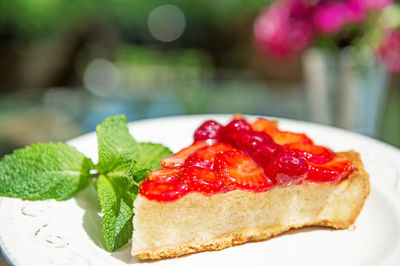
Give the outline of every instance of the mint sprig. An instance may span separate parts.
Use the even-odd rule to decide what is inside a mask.
[[[98,169],[100,173],[105,173],[110,171],[123,164],[128,163],[137,156],[137,151],[138,143],[130,134],[127,127],[127,122],[124,115],[117,115],[105,119],[101,124],[96,127],[96,131],[98,146],[98,152],[99,158]]]
[[[15,150],[11,155],[7,155],[2,158],[0,162],[0,196],[13,197],[29,200],[43,200],[48,199],[65,200],[73,197],[76,193],[87,185],[90,177],[89,171],[93,167],[93,163],[81,153],[74,148],[63,143],[40,143],[21,149]]]
[[[79,191],[85,187],[93,180],[96,185],[98,197],[103,215],[103,231],[107,250],[113,251],[125,245],[131,238],[133,229],[132,220],[134,214],[133,207],[133,202],[138,194],[140,182],[144,180],[150,170],[160,167],[160,159],[173,154],[169,149],[159,144],[147,143],[138,143],[129,133],[126,119],[124,115],[118,115],[105,119],[96,129],[98,147],[99,163],[95,165],[75,148],[63,143],[39,143],[15,151],[11,154],[3,157],[0,161],[0,196],[19,198],[30,200],[43,200],[48,199],[65,200],[71,198]]]

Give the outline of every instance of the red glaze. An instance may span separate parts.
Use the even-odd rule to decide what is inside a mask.
[[[216,174],[215,174],[214,170],[195,166],[188,166],[186,171],[184,173],[185,177],[184,177],[189,186],[192,191],[196,191],[208,194],[213,194],[224,191],[228,191],[228,189],[222,181],[221,179],[217,178]]]
[[[209,143],[205,141],[198,141],[200,142],[195,142],[191,145],[182,149],[178,152],[172,155],[161,160],[161,165],[164,167],[174,167],[181,166],[185,163],[186,158],[199,149],[208,145],[209,145]]]
[[[305,180],[318,183],[338,183],[354,169],[354,160],[342,157],[338,157],[330,150],[322,146],[314,145],[311,139],[304,134],[278,130],[275,122],[266,119],[260,118],[250,125],[243,117],[238,116],[224,127],[214,121],[205,121],[194,133],[195,143],[160,161],[163,168],[150,171],[146,180],[140,184],[140,193],[149,199],[164,202],[174,201],[193,191],[208,195],[227,192],[236,189],[240,189],[255,192],[267,191],[275,186],[287,186],[299,184]]]
[[[232,145],[224,143],[218,143],[213,145],[204,147],[191,154],[186,160],[185,163],[188,167],[188,165],[201,167],[210,169],[214,169],[213,168],[215,160],[215,156],[219,153],[227,151],[234,149]]]
[[[266,175],[270,178],[274,180],[277,186],[287,186],[299,184],[307,177],[307,173],[309,169],[309,165],[303,156],[295,152],[287,151],[283,151],[273,158],[267,165],[265,169]]]
[[[223,127],[222,125],[217,122],[212,120],[207,120],[209,121],[206,121],[195,131],[194,136],[194,141],[200,141],[210,139],[218,139],[219,134]]]
[[[329,149],[322,146],[304,143],[291,143],[293,144],[288,144],[284,145],[285,149],[294,151],[302,153],[303,156],[310,162],[316,163],[318,164],[325,163],[333,159],[334,155],[334,153]]]
[[[350,159],[343,157],[335,157],[330,161],[323,164],[317,164],[310,162],[310,169],[308,175],[307,180],[318,183],[337,183],[347,176],[350,172],[354,170],[354,161]]]
[[[238,188],[258,192],[265,191],[272,187],[272,181],[265,176],[263,169],[256,164],[244,151],[238,150],[231,150],[217,155],[215,170],[218,177],[229,187],[233,189],[237,189]]]

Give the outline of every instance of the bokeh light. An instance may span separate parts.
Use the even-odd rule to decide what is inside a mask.
[[[86,69],[84,73],[83,81],[86,88],[91,92],[96,95],[104,97],[112,95],[115,91],[119,89],[120,85],[120,75],[117,68],[115,67],[113,63],[105,59],[95,59],[90,62]]]
[[[171,42],[177,40],[181,36],[185,29],[186,23],[184,14],[181,9],[176,6],[172,5],[162,5],[152,10],[148,17],[148,26],[149,30],[153,37],[160,41],[165,42]]]

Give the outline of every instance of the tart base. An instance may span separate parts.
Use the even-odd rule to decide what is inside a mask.
[[[364,169],[359,154],[353,151],[336,154],[355,160],[355,169],[349,176],[337,184],[324,184],[304,182],[300,185],[272,189],[268,191],[257,193],[239,190],[209,196],[205,196],[199,193],[191,193],[176,201],[165,203],[150,200],[139,195],[134,204],[135,211],[132,255],[137,255],[141,259],[156,259],[179,256],[191,253],[209,250],[220,250],[235,245],[251,241],[264,240],[294,228],[314,225],[343,229],[349,228],[355,221],[362,209],[370,191],[369,176]]]

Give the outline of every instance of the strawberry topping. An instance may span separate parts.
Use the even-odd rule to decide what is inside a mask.
[[[206,121],[195,131],[194,136],[194,141],[200,141],[210,139],[218,139],[220,132],[223,127],[223,126],[218,123],[218,122],[211,120],[207,120],[209,121]]]
[[[318,183],[338,183],[352,171],[354,170],[354,161],[348,158],[342,157],[338,157],[336,156],[330,161],[323,164],[318,164],[310,162],[310,169],[308,175],[307,180]]]
[[[269,120],[264,118],[259,118],[256,120],[251,125],[252,129],[256,131],[262,131],[267,133],[272,130],[276,130],[277,128],[277,123],[274,121]]]
[[[159,180],[167,182],[174,181],[178,180],[180,178],[180,174],[182,170],[182,168],[181,167],[177,167],[175,168],[162,168],[154,170],[150,172],[149,173],[147,177],[148,180],[157,181]]]
[[[208,142],[204,141],[198,141],[200,142],[195,142],[191,145],[187,147],[182,149],[178,152],[172,155],[161,160],[161,165],[164,167],[172,167],[181,166],[185,163],[186,158],[199,149],[208,145],[209,145]]]
[[[308,143],[291,143],[293,144],[288,144],[284,145],[284,148],[288,150],[296,151],[302,153],[305,158],[310,162],[317,163],[325,163],[329,161],[334,157],[334,153],[329,149],[322,146],[310,144]]]
[[[189,186],[193,191],[197,191],[202,192],[207,194],[211,194],[223,191],[227,191],[228,189],[224,184],[221,179],[217,178],[216,174],[215,174],[214,170],[210,169],[203,168],[195,166],[189,166],[185,172],[186,177],[185,178],[186,182],[188,182]]]
[[[254,150],[251,154],[252,159],[262,167],[265,167],[268,162],[277,155],[281,152],[283,151],[283,149],[280,145],[273,142],[271,142],[261,145]]]
[[[191,154],[186,160],[185,164],[188,165],[196,166],[211,169],[213,168],[215,160],[215,156],[219,153],[227,151],[234,149],[234,147],[229,144],[223,143],[218,143],[213,145],[204,147]]]
[[[285,151],[280,153],[271,160],[267,165],[265,169],[266,175],[275,181],[278,186],[288,186],[292,185],[299,184],[306,178],[309,167],[307,162],[304,157],[299,154],[295,152]]]
[[[256,131],[239,131],[235,133],[234,138],[234,144],[239,148],[248,152],[251,152],[259,146],[266,143],[270,143],[273,142],[272,138],[266,133],[264,132]]]
[[[163,202],[164,201],[171,201],[176,200],[185,195],[189,192],[189,188],[188,184],[184,182],[174,181],[166,181],[160,180],[154,181],[147,179],[140,184],[140,194],[144,195],[149,199]]]
[[[235,139],[234,136],[237,132],[244,131],[248,131],[252,130],[250,125],[246,120],[242,119],[237,119],[239,120],[233,120],[224,127],[220,132],[219,141],[233,144]]]
[[[237,116],[224,127],[211,119],[205,122],[195,131],[193,144],[168,157],[161,160],[162,168],[151,171],[139,187],[140,193],[149,199],[164,202],[176,200],[191,192],[197,192],[207,195],[226,192],[237,189],[255,192],[263,192],[275,187],[282,187],[300,184],[305,181],[319,183],[338,183],[354,170],[354,161],[348,158],[338,156],[328,148],[313,144],[312,140],[305,134],[278,130],[276,122],[261,118],[250,124],[241,116]]]
[[[216,166],[215,166],[217,175],[222,179],[225,184],[233,189],[237,188],[254,191],[265,191],[272,187],[272,181],[264,175],[264,170],[255,163],[244,151],[238,150],[231,150],[217,155]]]
[[[286,144],[299,143],[306,143],[313,144],[313,142],[309,137],[304,134],[300,133],[295,133],[287,131],[273,130],[269,131],[269,133],[276,143],[282,145]]]

